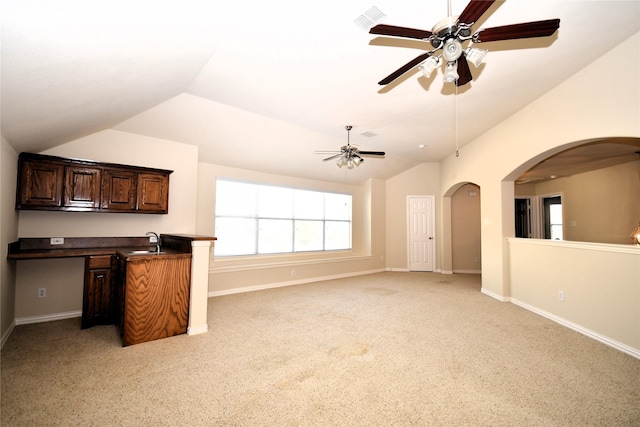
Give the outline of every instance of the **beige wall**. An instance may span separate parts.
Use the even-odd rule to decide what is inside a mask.
[[[481,244],[480,221],[480,188],[474,184],[465,184],[454,193],[451,198],[451,224],[452,258],[453,273],[481,273]]]
[[[0,242],[1,247],[0,256],[0,277],[1,283],[0,306],[0,330],[1,344],[5,341],[13,328],[15,316],[15,287],[16,267],[15,262],[7,261],[7,254],[8,244],[16,240],[18,236],[18,215],[15,209],[15,195],[17,171],[17,153],[3,137],[1,141],[0,160]]]
[[[170,175],[169,210],[168,215],[150,215],[106,213],[19,211],[19,237],[83,237],[106,236],[143,236],[148,231],[163,233],[196,233],[196,189],[198,161],[198,147],[118,131],[108,130],[73,141],[44,152],[46,154],[155,168],[169,169],[175,171]],[[59,260],[31,260],[17,261],[15,318],[31,321],[41,316],[78,314],[82,307],[82,296],[84,264],[82,258]],[[37,298],[38,287],[47,287],[47,298]]]
[[[571,146],[596,138],[640,136],[640,78],[625,79],[623,85],[615,72],[621,68],[630,76],[640,76],[640,35],[636,34],[563,83],[461,149],[459,157],[449,156],[441,162],[441,191],[444,195],[452,188],[464,182],[473,182],[481,187],[482,280],[483,291],[500,298],[509,297],[509,278],[508,247],[504,237],[513,237],[515,229],[513,210],[514,189],[513,180],[540,160]]]
[[[386,268],[393,270],[408,270],[407,240],[408,236],[407,221],[407,196],[424,196],[431,195],[435,196],[436,252],[435,259],[436,270],[440,270],[440,262],[441,252],[439,242],[442,236],[441,221],[440,193],[439,188],[439,163],[423,163],[385,181],[386,193]]]
[[[515,187],[518,196],[542,196],[562,193],[563,217],[563,234],[565,240],[576,241],[621,244],[630,244],[629,235],[640,220],[640,157],[639,160],[551,181]]]
[[[600,245],[588,243],[510,238],[511,288],[511,300],[516,303],[610,344],[640,358],[640,252],[633,246]],[[562,290],[564,301],[558,298]]]
[[[385,240],[385,212],[383,207],[385,202],[384,182],[377,180],[370,180],[361,185],[339,184],[257,172],[204,163],[199,165],[198,184],[198,207],[197,230],[198,234],[215,235],[215,181],[219,177],[321,191],[347,193],[353,196],[353,215],[352,250],[322,253],[289,254],[242,257],[212,258],[209,285],[210,296],[241,291],[301,283],[334,277],[340,277],[384,270]]]

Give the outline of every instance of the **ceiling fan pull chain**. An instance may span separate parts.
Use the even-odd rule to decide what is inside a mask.
[[[458,124],[457,107],[458,87],[456,84],[455,88],[454,103],[454,111],[455,133],[456,155],[456,157],[459,157],[459,149],[458,128]]]

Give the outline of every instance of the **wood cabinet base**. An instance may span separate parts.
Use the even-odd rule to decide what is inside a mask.
[[[124,265],[124,285],[121,289],[121,300],[118,305],[121,309],[120,327],[123,343],[126,346],[182,334],[187,332],[190,285],[191,258],[189,254],[181,257],[131,257]]]
[[[100,256],[89,256],[85,257],[85,275],[83,297],[83,303],[81,329],[85,329],[97,325],[110,324],[114,323],[113,315],[114,303],[113,285],[114,261],[114,257],[110,255],[102,255]]]

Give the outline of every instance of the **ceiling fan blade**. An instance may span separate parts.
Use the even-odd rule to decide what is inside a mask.
[[[360,155],[369,156],[384,156],[385,154],[385,152],[379,151],[358,151],[359,156]]]
[[[343,153],[338,153],[340,154],[337,154],[333,156],[323,159],[323,161],[327,161],[339,158],[343,156]]]
[[[456,86],[462,86],[470,82],[473,78],[466,58],[463,54],[457,61],[457,70],[459,77],[455,82]]]
[[[385,85],[390,83],[405,73],[425,60],[432,55],[432,52],[427,52],[417,57],[411,61],[401,67],[377,83],[380,85]]]
[[[470,25],[474,23],[491,7],[495,0],[471,0],[460,15],[457,21],[463,23]]]
[[[382,24],[378,24],[370,29],[369,33],[374,34],[392,36],[419,39],[426,39],[433,35],[431,31],[390,25]]]
[[[525,38],[529,38],[551,36],[559,27],[560,19],[545,20],[495,27],[483,29],[475,33],[472,37],[473,42],[486,42],[507,40]]]

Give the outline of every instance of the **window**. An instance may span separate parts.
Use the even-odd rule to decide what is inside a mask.
[[[216,183],[216,206],[215,231],[217,239],[214,249],[215,256],[251,255],[351,249],[351,195],[320,192],[218,179]]]
[[[543,199],[544,211],[545,239],[558,240],[562,240],[563,238],[562,204],[561,200],[561,196],[554,196],[552,197],[547,197]]]

